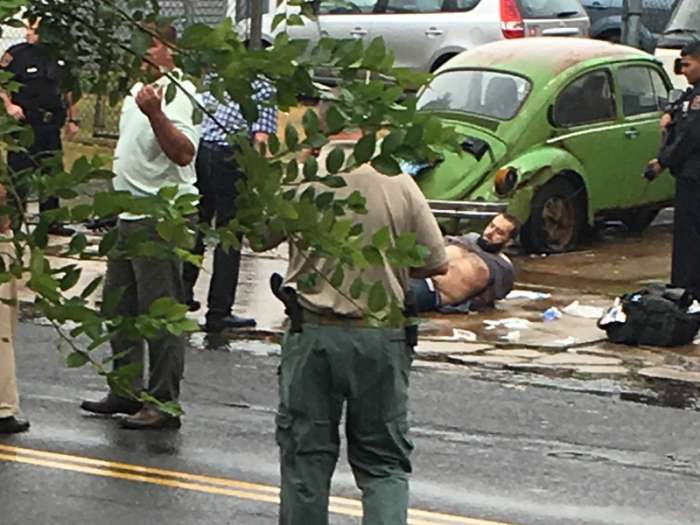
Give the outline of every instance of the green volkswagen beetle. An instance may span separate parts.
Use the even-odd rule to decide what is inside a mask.
[[[662,67],[652,56],[632,48],[595,40],[563,38],[541,38],[492,43],[460,54],[439,69],[431,84],[419,95],[419,110],[436,114],[465,137],[462,154],[446,153],[436,165],[409,164],[406,168],[415,178],[448,233],[469,228],[475,219],[484,219],[504,209],[522,219],[521,245],[530,252],[558,252],[574,249],[586,229],[600,219],[616,218],[624,221],[630,229],[640,231],[652,221],[658,210],[672,202],[673,180],[667,174],[650,183],[641,176],[645,166],[655,156],[661,141],[659,119],[672,85]]]

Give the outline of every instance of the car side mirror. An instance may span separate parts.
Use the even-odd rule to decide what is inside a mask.
[[[668,102],[671,104],[678,102],[685,92],[679,89],[671,89],[673,90],[669,91],[668,98]]]

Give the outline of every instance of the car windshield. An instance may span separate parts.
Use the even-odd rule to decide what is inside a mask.
[[[665,34],[691,33],[700,34],[700,2],[697,0],[681,0],[673,14],[667,26]]]
[[[418,101],[418,109],[432,111],[453,111],[477,114],[496,119],[505,120],[514,118],[531,89],[531,83],[525,78],[505,73],[486,70],[450,70],[437,75],[421,94]]]

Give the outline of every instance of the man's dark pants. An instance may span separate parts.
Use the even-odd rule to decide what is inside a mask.
[[[410,456],[413,446],[408,436],[407,405],[412,348],[407,345],[404,329],[397,329],[326,325],[305,321],[302,333],[288,332],[283,339],[279,380],[280,403],[276,420],[276,437],[281,456],[281,497],[279,525],[328,525],[328,509],[331,480],[340,450],[339,425],[344,404],[346,408],[346,433],[348,444],[348,457],[356,482],[362,493],[363,525],[405,525],[407,521],[408,491],[408,476],[411,471]]]
[[[698,179],[676,178],[676,185],[673,238],[672,273],[672,285],[685,288],[694,293],[696,297],[700,297],[700,173]]]
[[[196,161],[197,185],[200,193],[199,212],[198,220],[200,224],[210,224],[215,217],[215,228],[225,227],[235,216],[237,211],[235,202],[238,192],[235,184],[244,177],[233,157],[232,148],[201,141]],[[240,251],[232,248],[227,251],[219,244],[215,248],[212,277],[209,288],[207,319],[221,318],[230,315],[235,299],[238,282],[241,256]],[[193,300],[193,289],[199,274],[199,267],[186,263],[184,269],[185,303]],[[204,235],[198,233],[193,251],[197,255],[203,255],[205,251]]]
[[[158,235],[155,229],[155,221],[150,219],[132,221],[120,220],[118,224],[119,234],[114,256],[108,260],[104,289],[105,296],[111,290],[121,288],[122,292],[115,313],[122,316],[133,317],[148,313],[151,304],[156,300],[163,297],[170,297],[182,303],[183,291],[181,273],[182,269],[179,260],[148,257],[126,257],[122,255],[130,238],[146,239],[162,246],[164,253],[171,253],[171,248]],[[176,336],[164,330],[155,337],[147,339],[149,354],[149,381],[147,392],[162,402],[177,400],[179,396],[179,387],[184,371],[184,336]],[[111,343],[113,355],[128,352],[114,361],[115,370],[133,363],[143,364],[143,341],[121,336],[112,338]],[[141,373],[130,385],[136,393],[143,389]]]
[[[62,152],[61,129],[56,126],[33,126],[34,138],[33,144],[28,148],[28,152],[9,152],[7,158],[8,166],[13,176],[13,180],[22,205],[22,209],[26,209],[26,203],[29,187],[25,174],[20,174],[22,171],[39,167],[38,161],[43,158],[47,158]],[[40,203],[40,212],[59,208],[59,199],[55,197],[50,197]],[[11,194],[10,198],[15,199]]]

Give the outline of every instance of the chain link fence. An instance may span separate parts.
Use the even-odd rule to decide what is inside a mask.
[[[643,5],[642,22],[647,29],[656,35],[661,34],[664,30],[668,22],[673,9],[679,0],[644,0]]]
[[[220,23],[227,14],[229,6],[229,0],[160,0],[161,16],[173,18],[173,24],[180,33],[187,27],[197,23],[212,25]],[[88,98],[79,110],[85,121],[89,120],[92,124],[92,136],[99,139],[116,139],[118,135],[119,106],[112,107],[103,97],[92,101]]]

